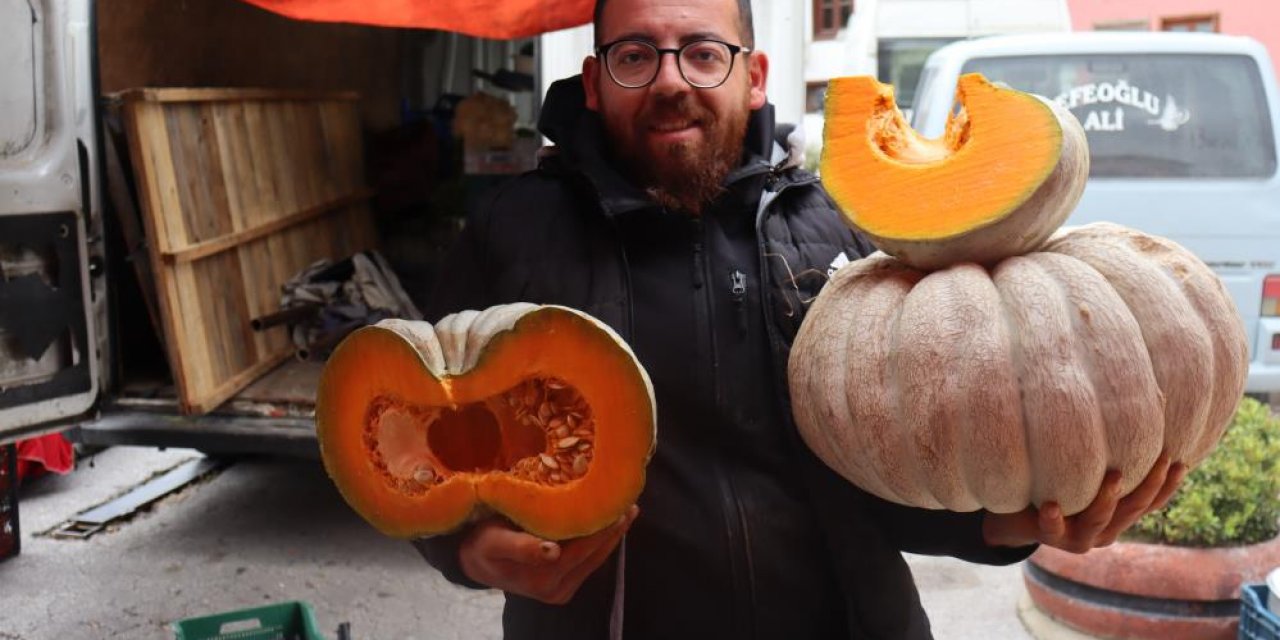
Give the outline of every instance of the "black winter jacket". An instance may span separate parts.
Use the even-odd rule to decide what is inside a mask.
[[[981,543],[981,515],[913,509],[891,504],[860,491],[822,465],[802,444],[791,422],[785,372],[789,349],[807,307],[826,281],[836,256],[858,259],[873,249],[847,229],[814,176],[796,167],[775,139],[771,105],[751,115],[743,164],[726,179],[726,192],[699,218],[667,212],[619,174],[610,163],[598,115],[585,109],[579,78],[556,82],[547,96],[539,129],[558,146],[535,170],[508,183],[469,221],[429,304],[429,319],[464,309],[518,301],[559,304],[581,309],[606,322],[626,338],[654,379],[658,410],[658,444],[640,501],[641,512],[620,552],[597,571],[566,606],[551,606],[508,594],[503,619],[506,638],[601,639],[619,631],[624,638],[930,638],[929,626],[901,551],[942,555],[995,564],[1021,561],[1032,549],[992,549]],[[478,588],[458,568],[457,549],[461,533],[415,542],[424,556],[452,582]]]

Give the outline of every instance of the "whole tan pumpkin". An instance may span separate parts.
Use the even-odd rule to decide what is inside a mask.
[[[1126,494],[1143,479],[1164,448],[1175,460],[1194,466],[1216,445],[1242,394],[1247,370],[1246,338],[1236,309],[1220,280],[1199,260],[1177,244],[1109,223],[1059,231],[1040,251],[1003,260],[989,269],[967,262],[927,274],[881,253],[839,269],[815,302],[796,339],[789,366],[794,415],[805,442],[829,466],[861,488],[889,501],[917,507],[1010,512],[1056,500],[1067,515],[1081,511],[1094,499],[1108,468],[1121,470]]]

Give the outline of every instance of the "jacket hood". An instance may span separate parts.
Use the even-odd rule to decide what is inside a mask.
[[[587,108],[581,74],[552,83],[548,90],[539,119],[538,130],[556,145],[540,152],[540,157],[556,156],[567,169],[584,174],[597,190],[606,213],[611,215],[654,204],[652,199],[640,188],[628,181],[614,166],[606,144],[606,133],[602,118],[598,113]],[[802,146],[792,134],[794,127],[775,128],[774,106],[767,102],[763,107],[750,112],[744,146],[744,162],[726,177],[726,187],[745,178],[772,171],[779,172],[802,164]],[[783,134],[783,140],[774,140],[777,133]]]

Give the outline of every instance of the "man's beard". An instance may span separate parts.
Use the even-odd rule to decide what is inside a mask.
[[[633,176],[660,205],[668,209],[698,215],[724,191],[724,179],[741,161],[747,122],[747,109],[735,110],[722,121],[713,113],[703,108],[688,93],[672,98],[658,98],[641,112],[634,122],[608,123],[618,156],[631,171]],[[668,121],[681,119],[698,122],[705,136],[701,141],[672,143],[655,152],[642,141],[647,127],[653,120]],[[624,126],[628,131],[617,131]]]

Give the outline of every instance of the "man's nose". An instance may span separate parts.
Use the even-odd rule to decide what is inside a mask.
[[[683,77],[679,69],[677,54],[667,55],[660,55],[658,72],[651,86],[651,90],[663,96],[675,95],[689,90],[690,86]]]

